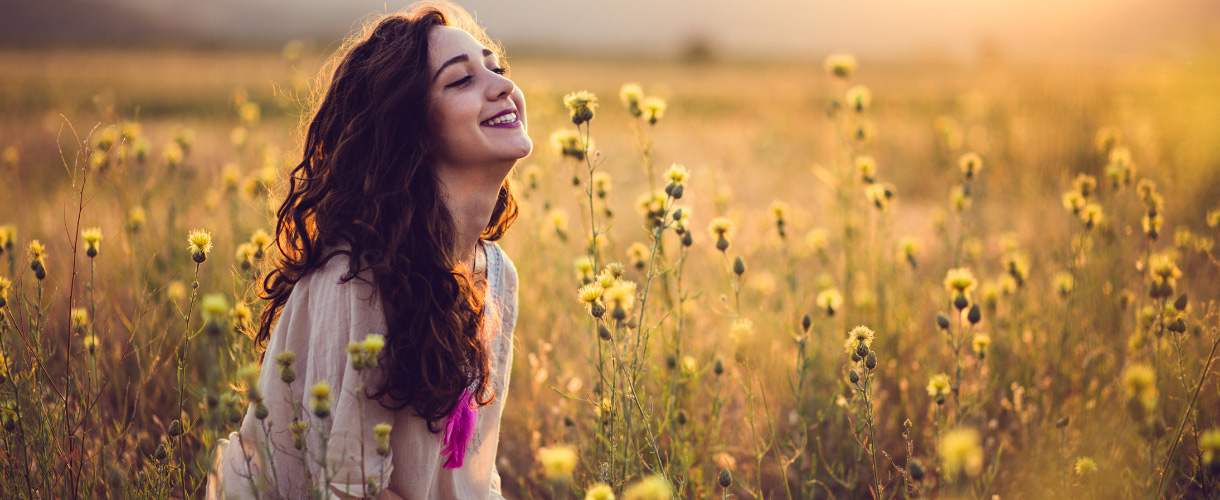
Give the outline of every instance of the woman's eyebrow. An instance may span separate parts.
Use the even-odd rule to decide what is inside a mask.
[[[460,62],[468,62],[470,59],[467,54],[461,54],[448,60],[441,65],[436,72],[433,79],[436,80],[445,68],[452,64]],[[489,49],[484,48],[482,52],[484,57],[486,57],[494,53]]]

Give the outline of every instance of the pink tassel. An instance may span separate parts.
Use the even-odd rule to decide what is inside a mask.
[[[444,464],[445,468],[453,469],[461,467],[469,440],[476,424],[476,413],[470,406],[469,402],[472,396],[472,391],[468,388],[463,393],[457,405],[448,417],[444,435],[442,454],[448,453],[450,456]]]

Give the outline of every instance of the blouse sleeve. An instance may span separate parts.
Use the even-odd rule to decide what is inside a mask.
[[[370,334],[386,335],[385,319],[373,286],[359,278],[339,284],[339,277],[347,271],[347,259],[335,258],[315,276],[310,290],[308,335],[297,339],[308,339],[311,354],[304,378],[305,390],[304,412],[310,419],[309,453],[312,458],[311,471],[318,483],[329,477],[329,494],[336,492],[359,498],[374,496],[365,488],[371,478],[381,492],[387,487],[392,469],[392,451],[383,456],[377,454],[374,426],[380,423],[393,423],[393,412],[365,396],[365,388],[377,387],[379,368],[355,369],[348,355],[348,342],[362,342]],[[331,411],[328,418],[320,418],[315,414],[311,388],[324,381],[330,384]],[[318,459],[324,455],[327,471],[322,471]]]

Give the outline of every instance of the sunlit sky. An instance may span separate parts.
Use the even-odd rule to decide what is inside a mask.
[[[817,60],[830,51],[850,51],[867,57],[929,56],[969,60],[986,50],[1017,58],[1066,57],[1122,57],[1131,55],[1188,56],[1201,47],[1215,48],[1220,42],[1220,0],[756,0],[749,2],[722,0],[457,0],[511,49],[579,55],[589,53],[669,56],[679,52],[692,40],[707,40],[718,53],[736,56],[779,58],[806,55]],[[400,9],[410,1],[364,0],[40,0],[124,8],[141,15],[160,28],[222,42],[273,42],[295,37],[312,37],[325,45],[355,27],[368,14]],[[126,27],[132,30],[147,29],[147,21]]]

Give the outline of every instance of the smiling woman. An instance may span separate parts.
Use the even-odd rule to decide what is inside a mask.
[[[250,406],[240,430],[219,444],[208,487],[208,498],[500,498],[500,479],[495,468],[500,416],[507,389],[516,314],[516,270],[495,243],[516,219],[516,204],[506,177],[517,161],[530,153],[523,94],[508,78],[501,51],[461,8],[444,2],[417,5],[375,21],[335,56],[333,73],[307,127],[302,161],[292,171],[287,196],[278,211],[276,240],[279,256],[270,262],[262,297],[268,300],[256,340],[276,363],[266,363],[248,380]]]

